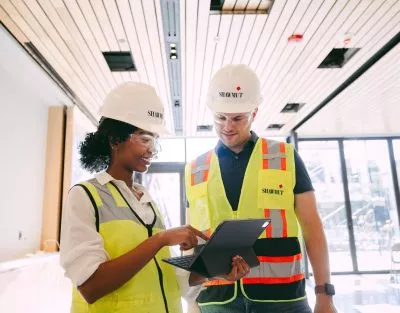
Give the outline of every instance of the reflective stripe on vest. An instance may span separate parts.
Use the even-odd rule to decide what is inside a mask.
[[[209,151],[209,152],[201,156],[191,163],[191,185],[193,186],[201,183],[207,181],[212,153],[212,151]]]
[[[288,237],[287,229],[286,212],[285,210],[281,209],[264,209],[264,213],[266,218],[270,218],[271,222],[268,226],[265,231],[266,233],[266,238],[284,238]]]
[[[304,278],[304,274],[302,270],[302,266],[301,262],[302,258],[302,254],[298,254],[293,256],[278,257],[258,256],[260,263],[260,265],[251,269],[249,274],[241,280],[243,284],[279,284],[295,282]],[[233,284],[235,283],[224,280],[212,280],[202,284],[205,286],[219,286]]]
[[[263,166],[263,169],[278,169],[286,171],[286,148],[285,143],[265,139],[261,139],[262,141]]]

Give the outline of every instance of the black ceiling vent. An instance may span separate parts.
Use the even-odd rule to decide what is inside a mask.
[[[197,131],[199,132],[203,132],[212,131],[213,127],[213,125],[198,125],[197,127]]]
[[[279,130],[285,125],[283,124],[270,124],[267,128],[267,130]]]
[[[111,71],[115,72],[136,71],[136,67],[134,63],[133,58],[130,52],[129,51],[127,52],[103,52],[103,54],[108,65]]]
[[[218,11],[222,11],[223,3],[224,5],[224,0],[211,0],[210,6],[210,10]]]
[[[282,109],[281,113],[295,113],[299,111],[304,105],[306,103],[287,103],[283,109]]]
[[[333,48],[327,56],[318,67],[319,68],[341,68],[361,49],[359,48]]]

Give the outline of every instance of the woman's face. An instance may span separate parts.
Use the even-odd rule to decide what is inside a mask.
[[[155,134],[139,129],[134,132],[127,140],[112,147],[113,149],[113,162],[118,162],[124,169],[131,171],[142,172],[146,172],[151,163],[152,159],[156,155],[157,151],[157,137]]]

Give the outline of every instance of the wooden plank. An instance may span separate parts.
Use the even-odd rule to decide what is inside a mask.
[[[62,190],[63,153],[64,147],[64,138],[65,116],[64,108],[58,106],[56,107],[49,107],[48,114],[47,143],[44,196],[41,241],[41,250],[45,250],[48,252],[54,252],[58,250],[57,242],[59,242],[59,237],[61,214]]]

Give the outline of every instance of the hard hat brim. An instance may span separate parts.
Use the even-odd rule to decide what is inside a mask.
[[[250,112],[257,108],[259,105],[252,102],[242,103],[236,103],[238,104],[219,101],[213,101],[212,103],[208,105],[209,108],[212,112],[217,113],[245,113]]]
[[[141,129],[155,134],[161,136],[169,135],[171,134],[170,132],[165,125],[159,124],[153,124],[141,123],[140,121],[136,121],[133,123],[131,123],[135,126]]]

